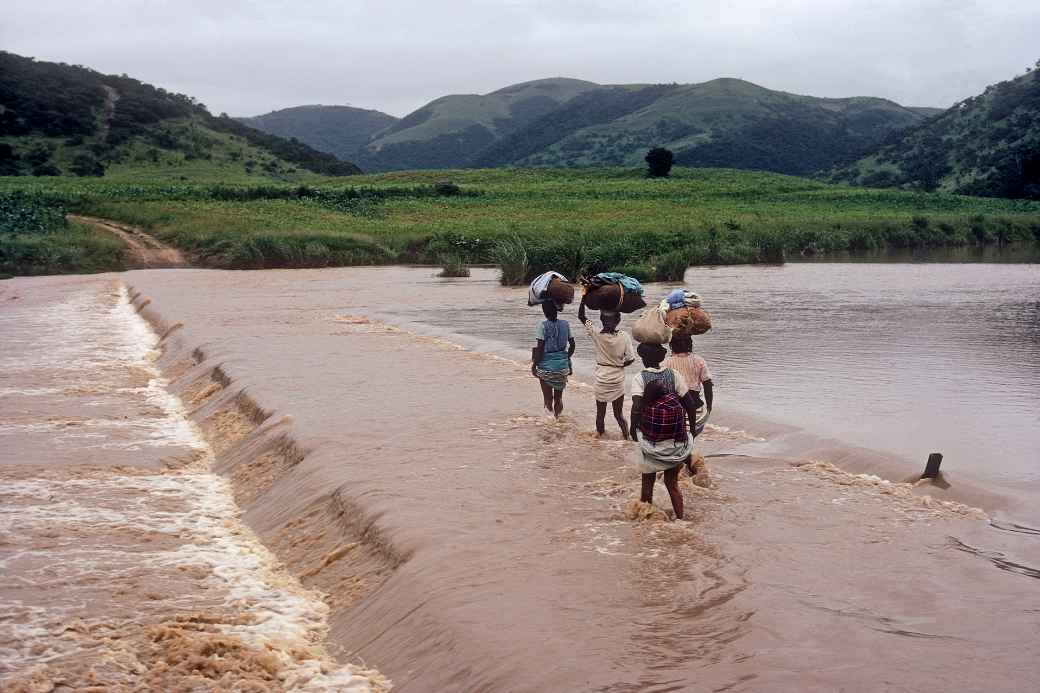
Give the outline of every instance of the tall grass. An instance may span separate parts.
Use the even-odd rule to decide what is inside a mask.
[[[500,283],[505,286],[513,286],[525,283],[528,279],[530,268],[527,252],[523,241],[518,235],[514,234],[498,240],[493,249],[494,260],[501,270]]]
[[[445,278],[464,278],[470,276],[470,271],[459,255],[448,255],[443,257],[441,261],[443,266],[437,276]]]

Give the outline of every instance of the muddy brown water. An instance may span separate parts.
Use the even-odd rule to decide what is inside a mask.
[[[245,522],[307,588],[327,593],[330,652],[340,660],[374,665],[402,690],[796,691],[817,690],[1021,690],[1038,676],[1040,534],[1025,522],[983,520],[971,496],[894,483],[840,471],[821,458],[708,457],[714,489],[683,482],[689,521],[668,523],[666,494],[658,486],[653,512],[633,506],[638,487],[630,443],[592,437],[592,390],[576,381],[567,389],[567,415],[559,424],[540,419],[538,389],[524,366],[518,315],[534,324],[528,309],[512,307],[522,293],[498,288],[479,273],[471,283],[434,281],[429,270],[388,268],[270,272],[150,271],[123,274],[142,312],[165,337],[157,364],[170,381],[163,389],[184,399],[186,417],[210,438],[216,470],[228,476]],[[790,435],[795,423],[753,429],[756,418],[729,414],[697,443],[704,454],[744,453]],[[54,296],[58,306],[75,295],[56,278],[6,282],[3,309],[36,296]],[[32,429],[9,434],[21,449],[39,446],[41,460],[64,459],[55,438]],[[714,354],[721,406],[736,406],[740,385]],[[260,424],[237,433],[229,396]],[[40,389],[32,364],[4,387]],[[451,330],[443,324],[450,306],[479,328]],[[81,344],[94,344],[101,336],[80,325]],[[114,290],[102,280],[82,280],[101,294]],[[83,456],[100,463],[109,452],[91,447]],[[481,312],[489,301],[511,306],[507,312]],[[65,416],[82,416],[83,403],[72,400]]]

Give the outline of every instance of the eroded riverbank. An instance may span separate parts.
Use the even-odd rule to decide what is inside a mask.
[[[560,425],[539,420],[537,389],[523,365],[368,319],[378,305],[356,300],[369,270],[324,272],[137,272],[126,276],[145,315],[166,335],[161,367],[217,450],[250,526],[306,585],[330,593],[333,654],[370,661],[404,690],[916,690],[929,685],[955,690],[1016,690],[1037,674],[1035,632],[1040,616],[1026,606],[1037,597],[1039,556],[1030,533],[988,525],[968,508],[926,500],[905,487],[841,473],[825,465],[750,458],[710,458],[715,489],[685,485],[691,522],[633,521],[625,512],[638,487],[628,443],[591,437],[591,391],[576,384],[567,391],[568,417]],[[699,444],[709,454],[746,441],[747,433],[714,429]],[[384,301],[405,300],[392,286],[380,287]]]

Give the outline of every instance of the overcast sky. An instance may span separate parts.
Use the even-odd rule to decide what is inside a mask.
[[[907,105],[946,107],[998,81],[1017,75],[1040,58],[1040,0],[974,2],[967,0],[586,0],[430,0],[424,1],[244,0],[2,0],[0,48],[40,59],[85,65],[106,73],[121,73],[201,99],[215,114],[253,115],[293,105],[320,103],[375,108],[400,117],[436,97],[451,93],[485,93],[512,83],[545,77],[566,76],[604,83],[699,82],[723,76],[742,78],[770,88],[819,96],[879,95]]]

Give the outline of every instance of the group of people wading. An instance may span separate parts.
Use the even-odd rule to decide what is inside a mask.
[[[609,403],[623,438],[639,442],[641,454],[638,464],[642,477],[641,502],[651,503],[657,474],[661,472],[677,518],[683,519],[683,499],[678,487],[678,474],[684,464],[693,475],[692,456],[698,408],[705,405],[710,413],[713,402],[713,385],[710,372],[704,359],[694,353],[690,336],[674,336],[670,343],[670,356],[662,345],[644,343],[635,349],[629,333],[619,330],[621,313],[601,311],[599,330],[587,317],[584,298],[578,309],[578,318],[592,340],[596,352],[595,391],[597,433],[604,436],[606,412]],[[538,325],[532,357],[532,373],[539,381],[547,416],[559,418],[563,410],[563,392],[570,374],[575,345],[568,322],[559,318],[557,305],[547,302],[541,304],[546,318]],[[632,400],[629,422],[624,419],[625,370],[638,356],[644,367],[632,377],[630,388]]]

